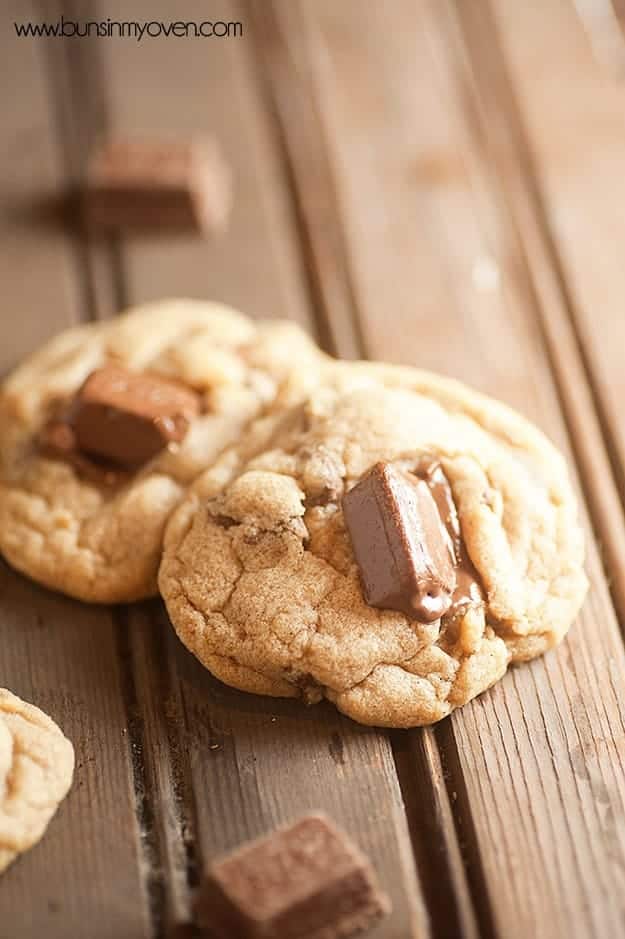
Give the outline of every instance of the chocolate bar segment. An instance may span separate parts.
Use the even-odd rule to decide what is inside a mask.
[[[49,458],[63,461],[73,466],[79,475],[98,485],[110,487],[122,482],[127,472],[120,467],[102,459],[94,460],[79,450],[74,430],[67,419],[60,417],[49,420],[42,428],[39,437],[39,446],[42,453]]]
[[[361,577],[365,600],[370,605],[384,609],[395,609],[423,623],[431,623],[438,619],[450,608],[456,584],[455,560],[452,542],[427,482],[388,463],[378,463],[343,498],[342,509]]]
[[[89,168],[84,208],[88,224],[109,229],[135,228],[144,229],[156,228],[193,229],[209,232],[223,228],[227,220],[231,202],[231,174],[214,140],[206,136],[181,141],[111,140],[96,153]]]
[[[456,568],[456,585],[451,603],[454,608],[482,602],[484,598],[484,593],[476,570],[470,558],[463,539],[458,514],[450,484],[439,460],[432,457],[424,457],[414,470],[415,475],[427,483],[436,503],[441,519],[445,525],[453,545]]]
[[[257,841],[249,843],[211,866],[200,893],[196,909],[199,923],[220,939],[330,939],[353,935],[368,927],[380,916],[390,910],[389,900],[378,888],[373,870],[367,860],[345,835],[323,814],[308,816]]]
[[[104,459],[127,469],[135,469],[154,457],[170,443],[179,443],[185,438],[191,420],[200,412],[200,403],[197,394],[183,386],[155,375],[132,372],[114,364],[109,364],[91,373],[77,394],[68,421],[78,449],[93,457]]]

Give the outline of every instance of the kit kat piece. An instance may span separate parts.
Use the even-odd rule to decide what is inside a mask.
[[[77,448],[90,456],[104,459],[126,469],[135,469],[154,457],[169,444],[181,442],[186,435],[191,421],[200,411],[200,400],[195,392],[179,384],[156,375],[133,372],[116,365],[110,364],[92,372],[84,382],[75,399],[68,420]]]
[[[388,463],[378,463],[343,497],[342,504],[344,518],[360,573],[365,601],[371,606],[401,611],[410,618],[426,624],[436,621],[451,607],[456,583],[455,559],[453,545],[430,488],[426,482]]]
[[[214,140],[208,137],[196,137],[182,141],[112,140],[96,152],[89,167],[84,203],[86,221],[90,227],[107,229],[180,230],[196,230],[207,233],[224,229],[229,214],[232,192],[231,172]]]
[[[336,939],[354,935],[369,927],[379,917],[390,910],[389,900],[378,888],[374,873],[368,861],[343,833],[323,814],[315,814],[303,818],[256,841],[246,844],[230,855],[213,863],[207,873],[196,907],[198,922],[218,939]]]

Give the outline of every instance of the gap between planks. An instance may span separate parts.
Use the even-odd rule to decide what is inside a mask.
[[[83,177],[86,157],[93,142],[106,128],[106,113],[102,82],[101,58],[98,45],[92,42],[62,40],[61,42],[44,42],[41,46],[49,77],[50,107],[54,115],[58,149],[64,168],[63,204],[58,206],[58,216],[67,223],[73,251],[76,280],[80,286],[82,320],[87,321],[95,319],[97,298],[92,274],[93,252],[89,234],[81,223],[80,208],[80,187]],[[63,15],[78,20],[82,17],[97,20],[97,11],[92,0],[87,0],[80,8],[74,0],[41,0],[42,17],[49,21],[56,21]],[[89,99],[90,105],[78,122],[75,117],[79,100]]]

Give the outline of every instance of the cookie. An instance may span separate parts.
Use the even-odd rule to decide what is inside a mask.
[[[41,839],[60,802],[64,799],[71,785],[74,767],[74,752],[71,744],[52,720],[36,707],[21,700],[9,691],[0,687],[0,871],[4,870],[17,856],[30,848]]]
[[[534,658],[563,639],[588,589],[583,567],[583,538],[564,459],[542,433],[512,410],[451,380],[413,369],[364,363],[339,367],[336,378],[274,423],[260,422],[241,447],[233,449],[198,479],[167,525],[159,585],[179,638],[215,676],[234,687],[253,692],[316,701],[326,697],[351,718],[366,724],[406,727],[436,722],[499,680],[510,664]]]
[[[50,587],[90,602],[125,602],[155,594],[164,523],[192,480],[244,431],[250,421],[278,400],[293,368],[297,373],[289,387],[312,385],[325,357],[295,324],[282,321],[255,322],[220,304],[186,300],[170,300],[139,307],[111,321],[77,327],[59,335],[19,367],[0,388],[0,552],[17,569]]]

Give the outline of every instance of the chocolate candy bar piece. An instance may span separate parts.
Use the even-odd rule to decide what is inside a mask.
[[[462,536],[459,518],[450,484],[439,461],[432,457],[424,457],[414,470],[415,475],[425,480],[435,500],[441,519],[444,523],[453,545],[456,567],[456,587],[453,594],[452,608],[456,608],[483,602],[484,593],[480,583],[479,576],[471,560]]]
[[[69,417],[69,423],[79,450],[91,456],[104,459],[127,469],[137,468],[155,456],[170,443],[178,443],[184,439],[191,420],[200,412],[200,403],[197,394],[183,386],[155,375],[131,372],[117,365],[109,364],[91,373],[78,392]]]
[[[360,572],[365,600],[370,605],[385,609],[395,609],[423,623],[433,623],[450,608],[456,583],[455,561],[453,545],[427,482],[388,463],[378,463],[343,497],[342,504],[344,518]]]
[[[94,460],[78,449],[75,432],[68,420],[60,417],[51,419],[42,428],[39,437],[39,446],[43,455],[52,459],[61,460],[70,464],[83,477],[98,485],[107,486],[114,486],[125,478],[126,472],[118,466],[100,459]]]
[[[197,229],[208,233],[225,227],[231,203],[231,174],[215,142],[211,138],[200,137],[184,141],[111,141],[96,154],[89,169],[84,208],[88,224],[110,229],[133,228],[156,228]]]
[[[388,899],[378,888],[373,870],[367,860],[342,832],[323,814],[315,814],[300,819],[289,827],[277,830],[268,836],[245,845],[229,856],[212,864],[203,885],[196,908],[199,923],[220,939],[331,939],[350,936],[368,927],[377,918],[391,909]]]

